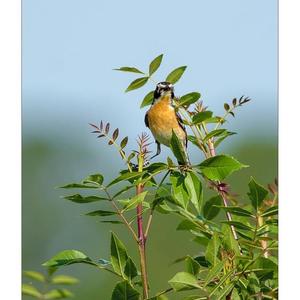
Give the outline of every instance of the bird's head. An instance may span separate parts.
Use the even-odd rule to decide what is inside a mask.
[[[174,96],[174,85],[169,82],[159,82],[156,87],[155,91],[154,92],[154,99],[156,100],[163,96],[167,96],[168,94],[173,100]]]

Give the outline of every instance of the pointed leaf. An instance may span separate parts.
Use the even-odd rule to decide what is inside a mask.
[[[127,88],[125,92],[131,91],[139,88],[146,84],[149,78],[150,77],[142,77],[137,79],[136,79],[130,83],[130,84]]]
[[[34,297],[40,299],[40,298],[42,295],[34,286],[26,284],[22,284],[22,294]]]
[[[77,203],[81,204],[93,202],[105,200],[109,200],[106,198],[95,196],[89,196],[85,197],[79,194],[73,194],[75,195],[64,196],[63,198],[71,201]]]
[[[235,221],[224,221],[221,223],[225,223],[226,224],[235,226],[237,228],[249,231],[253,231],[252,227],[249,226],[241,222]]]
[[[111,262],[114,270],[123,277],[126,278],[124,273],[124,269],[126,265],[128,258],[127,250],[126,249],[124,244],[118,238],[113,232],[111,235]]]
[[[185,178],[185,180],[184,182],[188,192],[191,201],[195,207],[198,213],[200,213],[202,205],[203,199],[203,191],[201,182],[197,176],[197,175],[191,172],[188,172]]]
[[[76,263],[85,263],[95,265],[95,263],[87,256],[83,253],[79,251],[75,250],[65,250],[60,252],[53,257],[49,260],[44,263],[43,262],[43,266],[50,267],[57,267],[65,265],[68,265]]]
[[[62,299],[71,297],[75,296],[69,290],[65,289],[53,289],[45,294],[43,299]]]
[[[173,84],[177,82],[181,77],[186,69],[186,66],[182,66],[180,67],[179,67],[175,69],[167,76],[166,81],[171,83]]]
[[[115,287],[112,294],[111,300],[138,300],[140,299],[140,295],[138,291],[131,286],[128,281],[121,281],[123,282],[119,282]]]
[[[107,187],[109,187],[113,185],[122,181],[135,179],[140,177],[146,173],[145,171],[143,172],[129,172],[122,174],[107,185]]]
[[[100,185],[102,185],[104,178],[102,174],[94,174],[90,175],[86,178],[83,180],[83,184],[90,183]]]
[[[152,104],[154,100],[154,91],[150,91],[144,98],[140,106],[140,108],[143,108],[144,107]]]
[[[171,149],[176,158],[177,158],[178,162],[185,164],[187,163],[186,153],[185,151],[185,147],[183,143],[179,138],[176,133],[172,130],[172,134],[170,146]]]
[[[268,190],[267,190],[262,186],[255,181],[253,177],[251,177],[251,179],[248,185],[249,187],[250,193],[249,191],[248,195],[251,201],[252,205],[257,211],[260,206],[267,196],[268,194]]]
[[[172,286],[175,291],[180,291],[193,289],[197,288],[199,289],[201,288],[196,277],[189,273],[185,272],[178,272],[170,281],[169,279],[169,284]]]
[[[192,273],[191,274],[196,276],[199,273],[200,269],[200,264],[194,259],[190,256],[187,256],[185,260],[186,264],[186,268],[188,273]]]
[[[237,256],[240,255],[240,251],[238,241],[236,241],[232,233],[231,227],[223,225],[222,228],[223,237],[222,239],[222,243],[225,249],[226,250],[230,250],[234,252],[236,257]]]
[[[212,117],[213,113],[210,111],[201,111],[203,112],[199,112],[193,116],[192,120],[193,122],[193,124],[198,124]]]
[[[179,101],[179,105],[182,106],[187,106],[192,104],[199,100],[200,96],[201,96],[200,93],[196,92],[193,92],[189,93],[185,95],[180,97]]]
[[[44,282],[46,281],[45,277],[42,273],[34,271],[33,271],[27,270],[29,271],[23,271],[23,275],[31,279],[33,279],[40,282]]]
[[[128,136],[124,137],[126,138],[123,138],[120,144],[120,146],[122,149],[125,148],[128,142]]]
[[[122,68],[115,69],[113,70],[127,72],[137,73],[144,74],[143,72],[134,67],[120,67]]]
[[[189,195],[186,187],[184,183],[184,180],[185,178],[181,173],[177,172],[173,172],[170,176],[170,181],[172,185],[172,194],[177,204],[186,209],[189,201]]]
[[[58,275],[54,276],[51,280],[51,282],[54,284],[58,284],[69,285],[76,284],[80,281],[76,278],[71,276],[65,275]]]
[[[222,202],[222,198],[218,195],[218,196],[213,197],[206,201],[203,208],[203,215],[207,220],[211,220],[217,216],[220,210],[221,209],[217,206],[220,206]]]
[[[90,216],[107,216],[116,215],[117,213],[113,211],[97,210],[95,211],[93,211],[85,214],[85,215]]]
[[[205,142],[209,140],[211,138],[217,136],[223,135],[226,131],[226,129],[215,129],[217,130],[213,130],[207,134],[203,140],[203,142]]]
[[[242,216],[246,217],[250,217],[254,218],[255,216],[249,211],[238,206],[218,206],[223,209],[229,212],[234,215]]]
[[[204,286],[208,285],[211,281],[221,273],[224,267],[225,262],[224,261],[220,261],[212,267],[209,271],[205,280]]]
[[[158,56],[153,60],[152,61],[149,66],[149,76],[150,76],[158,69],[161,64],[162,58],[163,58],[163,54],[162,54]]]
[[[214,266],[220,261],[218,257],[218,255],[220,244],[220,240],[218,234],[215,232],[212,237],[208,244],[206,249],[205,258]]]
[[[261,217],[269,217],[274,215],[278,215],[278,207],[277,205],[272,207],[271,207],[265,211],[265,212],[261,214]]]
[[[77,188],[92,189],[99,188],[99,186],[91,185],[84,184],[78,183],[72,183],[59,187],[62,188],[66,189]]]
[[[199,166],[203,174],[208,178],[212,180],[222,180],[224,179],[233,172],[248,166],[242,164],[232,157],[225,155],[216,155],[218,156],[211,157],[202,162]]]
[[[124,272],[125,275],[128,280],[130,281],[135,277],[138,275],[137,267],[136,266],[132,259],[129,256],[128,258],[125,265]]]
[[[127,211],[133,209],[137,207],[137,205],[143,202],[148,191],[145,191],[141,193],[136,195],[132,198],[130,200],[128,204],[124,207],[123,211]]]

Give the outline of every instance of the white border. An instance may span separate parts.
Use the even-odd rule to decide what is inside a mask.
[[[21,236],[20,232],[21,224],[21,159],[21,138],[20,134],[21,116],[20,94],[21,96],[20,69],[21,16],[20,16],[21,4],[19,0],[0,1],[0,34],[1,38],[0,53],[0,97],[1,109],[0,126],[1,150],[0,157],[1,207],[0,228],[1,244],[0,248],[1,266],[0,278],[1,286],[1,299],[20,299],[20,291],[19,287],[21,271]],[[280,123],[279,130],[279,159],[280,210],[280,299],[299,299],[298,284],[298,275],[300,264],[298,256],[299,248],[300,208],[299,189],[299,151],[300,93],[300,59],[299,27],[300,0],[280,0],[279,7],[280,27],[279,31],[280,41],[279,51],[280,55],[279,74],[279,119]]]
[[[299,253],[300,204],[299,189],[300,185],[299,181],[300,161],[299,154],[300,136],[299,132],[300,112],[300,78],[299,74],[300,70],[300,49],[299,32],[300,24],[299,20],[300,6],[299,0],[281,0],[279,4],[279,20],[280,24],[279,33],[279,38],[280,42],[279,47],[279,110],[279,179],[280,235],[279,259],[280,273],[280,286],[279,284],[280,299],[299,299],[299,270],[300,266]]]
[[[7,1],[0,1],[0,91],[0,139],[1,143],[0,164],[1,204],[0,221],[0,260],[1,270],[0,274],[1,290],[1,299],[21,299],[21,192],[21,4],[20,0],[9,0]]]

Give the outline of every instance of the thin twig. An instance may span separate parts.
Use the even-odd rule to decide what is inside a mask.
[[[150,213],[146,227],[145,233],[144,235],[146,241],[148,236],[148,235],[151,224],[153,217],[155,207],[152,207]],[[170,170],[168,170],[165,175],[164,175],[162,179],[157,187],[157,189],[159,189],[167,177],[170,172]]]
[[[136,233],[123,214],[118,207],[114,200],[109,193],[106,187],[103,187],[103,189],[107,196],[110,202],[111,202],[115,209],[117,213],[123,221],[124,223],[131,232],[136,242],[138,243],[139,241],[138,237]]]

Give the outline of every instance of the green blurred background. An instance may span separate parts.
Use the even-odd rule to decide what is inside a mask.
[[[239,193],[241,201],[246,198],[247,183],[251,174],[262,184],[272,182],[277,175],[277,2],[272,0],[230,1],[190,1],[183,3],[170,1],[145,3],[140,1],[115,1],[27,0],[23,2],[22,95],[23,149],[22,176],[23,184],[22,217],[23,269],[43,270],[40,264],[63,249],[79,249],[93,258],[109,258],[110,229],[116,231],[122,240],[130,245],[129,250],[136,258],[136,250],[126,231],[119,226],[106,225],[82,214],[98,206],[83,207],[60,199],[63,192],[55,187],[67,183],[80,180],[89,174],[100,172],[105,174],[107,182],[115,176],[124,165],[118,158],[117,153],[90,134],[89,122],[96,123],[102,119],[119,128],[122,136],[129,135],[129,149],[134,149],[136,136],[143,131],[147,131],[143,123],[145,110],[138,109],[143,95],[154,87],[151,83],[141,90],[124,94],[124,89],[135,76],[115,72],[111,69],[124,65],[134,66],[146,69],[150,60],[161,53],[165,54],[163,65],[155,77],[156,81],[163,80],[168,72],[179,65],[188,65],[188,69],[176,87],[176,94],[180,95],[192,91],[200,91],[205,104],[218,115],[223,114],[223,103],[241,95],[249,96],[253,100],[237,112],[235,118],[230,119],[226,127],[239,134],[227,139],[218,151],[229,153],[250,167],[231,176],[230,181],[233,191]],[[156,291],[167,288],[167,280],[183,268],[181,264],[170,264],[177,258],[187,254],[194,255],[199,253],[198,245],[191,241],[188,233],[175,231],[179,218],[156,214],[148,243],[148,261],[151,290]],[[113,276],[90,267],[73,265],[65,268],[59,272],[74,275],[80,279],[80,284],[74,287],[75,299],[109,299],[116,280]],[[191,146],[192,161],[197,162],[204,158]],[[159,159],[164,160],[171,154],[169,149],[163,148],[163,152]],[[179,299],[173,295],[169,299]]]

